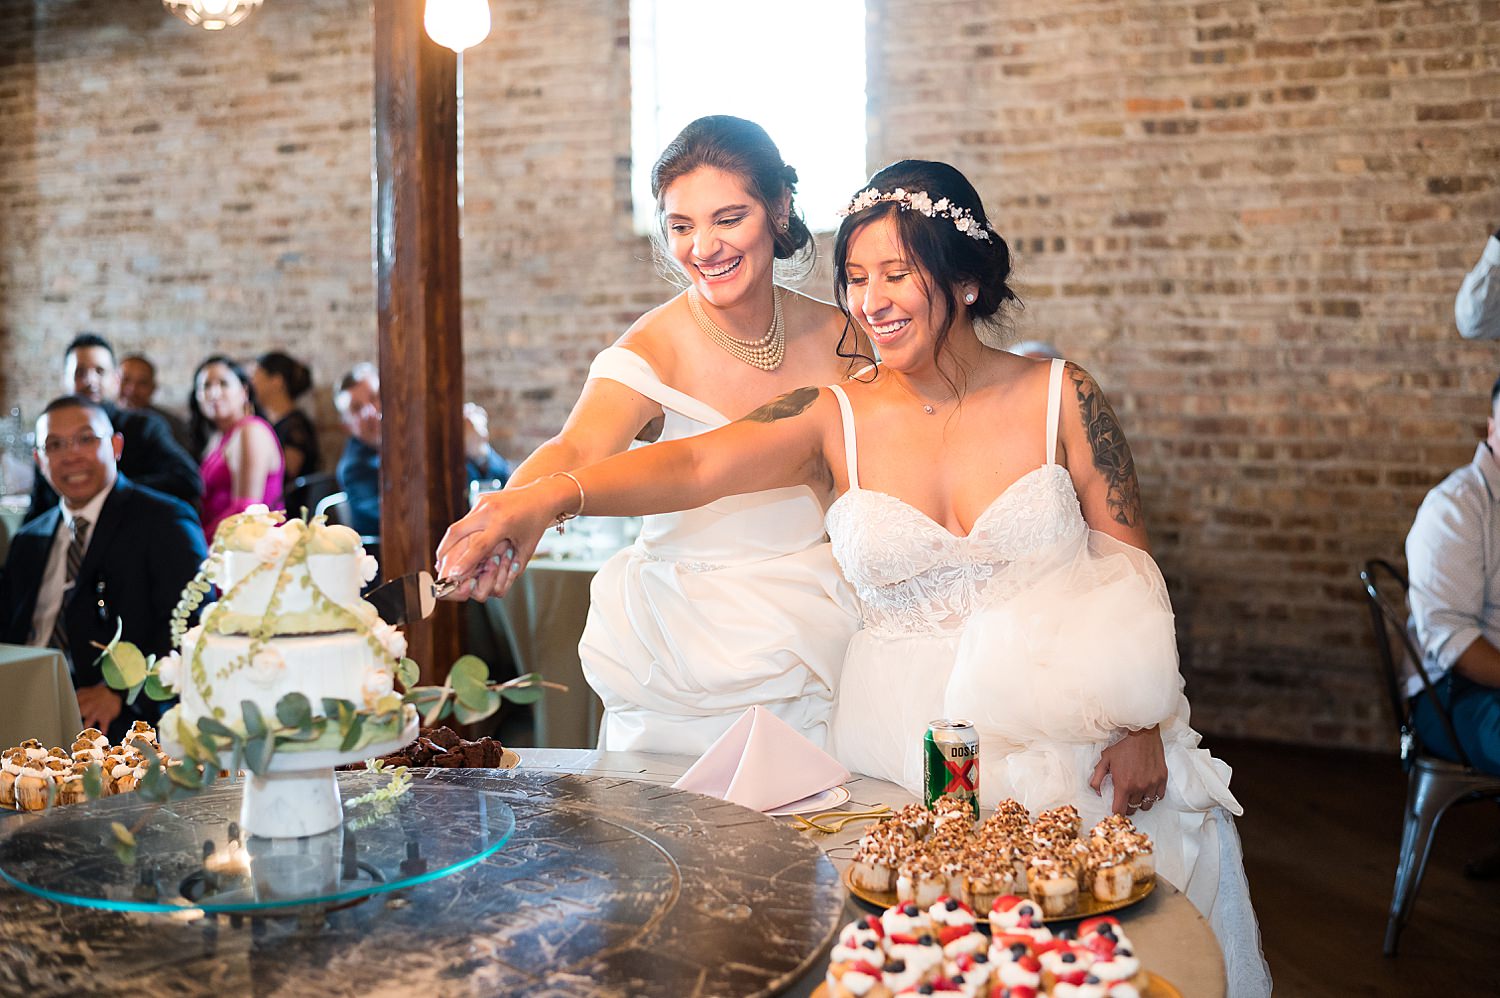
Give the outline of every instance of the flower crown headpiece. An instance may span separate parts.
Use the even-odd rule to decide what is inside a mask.
[[[934,202],[925,191],[908,192],[902,187],[886,193],[872,187],[858,193],[846,208],[838,212],[838,216],[845,217],[867,209],[878,203],[887,202],[899,204],[902,210],[914,210],[930,218],[943,217],[950,219],[959,232],[977,241],[990,242],[990,229],[975,218],[969,210],[952,202],[946,197]]]

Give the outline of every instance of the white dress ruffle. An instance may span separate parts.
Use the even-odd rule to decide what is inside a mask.
[[[730,497],[697,509],[646,518],[636,544],[616,554],[597,573],[591,587],[591,606],[579,649],[584,675],[605,706],[599,748],[701,755],[750,705],[764,706],[820,746],[825,743],[834,690],[847,645],[860,624],[854,597],[834,562],[825,538],[822,507],[810,489],[799,487]],[[663,384],[641,357],[622,348],[609,348],[597,357],[589,375],[618,381],[660,403],[666,416],[661,439],[682,439],[722,425],[728,420],[705,404]]]
[[[851,642],[840,679],[829,748],[850,770],[898,783],[915,795],[923,792],[922,737],[929,722],[940,717],[973,720],[980,736],[980,793],[983,806],[1013,797],[1033,812],[1069,803],[1078,808],[1086,828],[1109,814],[1113,793],[1107,777],[1101,794],[1088,785],[1102,752],[1127,730],[1159,725],[1169,774],[1166,798],[1132,820],[1153,839],[1158,875],[1183,891],[1213,927],[1225,955],[1230,998],[1266,998],[1271,988],[1232,816],[1242,811],[1229,789],[1230,768],[1198,745],[1179,673],[1173,616],[1161,574],[1149,555],[1086,527],[1067,469],[1050,462],[1021,478],[980,516],[967,536],[956,536],[898,498],[859,488],[852,411],[839,389],[852,487],[830,507],[827,520],[835,556],[860,598],[865,627]]]

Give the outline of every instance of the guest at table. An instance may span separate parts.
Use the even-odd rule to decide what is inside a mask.
[[[1455,321],[1461,336],[1467,339],[1500,340],[1500,228],[1486,242],[1479,259],[1462,283],[1455,299]]]
[[[213,355],[200,364],[194,375],[195,389],[190,404],[194,437],[202,457],[204,535],[211,542],[219,522],[256,504],[263,504],[272,509],[282,509],[283,458],[276,436],[270,425],[259,415],[250,381],[241,367],[225,355]]]
[[[1500,381],[1492,386],[1486,436],[1477,446],[1472,461],[1452,473],[1429,492],[1420,507],[1406,541],[1409,582],[1410,625],[1439,702],[1449,711],[1458,740],[1476,768],[1500,776],[1500,457]],[[1413,719],[1422,744],[1430,752],[1455,761],[1458,757],[1416,672],[1407,679],[1407,694],[1413,697]]]
[[[41,473],[63,500],[22,528],[12,541],[4,569],[0,571],[0,641],[58,648],[68,658],[84,724],[106,731],[112,741],[119,741],[135,720],[155,721],[160,705],[141,695],[132,706],[102,681],[95,644],[106,645],[120,625],[122,638],[149,654],[163,655],[171,650],[170,619],[181,593],[207,554],[195,512],[182,501],[133,482],[118,470],[125,442],[102,405],[70,395],[50,402],[36,424],[36,459]]]
[[[62,381],[64,389],[101,406],[125,442],[120,461],[120,470],[137,483],[180,498],[196,507],[200,501],[202,485],[196,461],[174,441],[167,425],[154,414],[120,409],[116,404],[120,389],[120,376],[113,349],[106,339],[92,333],[81,333],[65,349]],[[32,520],[58,504],[57,495],[41,475],[34,480],[27,520]]]
[[[1270,987],[1233,818],[1241,809],[1228,788],[1229,768],[1200,748],[1182,691],[1170,602],[1151,556],[1133,460],[1120,424],[1097,382],[1076,364],[1023,358],[984,346],[975,326],[997,321],[1012,302],[1010,251],[966,177],[947,164],[905,160],[877,173],[848,206],[834,245],[835,297],[875,342],[883,362],[869,377],[826,388],[803,387],[714,432],[645,449],[487,497],[446,533],[437,552],[440,573],[471,582],[475,598],[507,589],[548,525],[575,514],[636,515],[694,506],[727,495],[801,484],[824,498],[834,555],[858,594],[865,627],[852,640],[839,677],[829,748],[850,769],[922,792],[922,735],[933,718],[971,718],[980,736],[980,791],[987,806],[1012,797],[1033,811],[1071,803],[1089,826],[1110,811],[1129,814],[1153,840],[1158,874],[1181,889],[1209,919],[1224,949],[1232,997],[1269,996]],[[773,630],[785,624],[746,609],[744,626]]]
[[[334,402],[349,437],[337,466],[338,484],[347,495],[349,506],[349,525],[363,536],[378,537],[380,528],[380,458],[382,415],[378,370],[371,363],[360,363],[350,370],[335,387]],[[488,416],[483,407],[467,402],[464,406],[464,445],[467,482],[504,485],[511,476],[510,464],[491,446]]]
[[[285,463],[284,476],[284,490],[289,490],[292,481],[298,477],[321,471],[321,463],[318,438],[314,422],[296,403],[312,386],[311,372],[306,365],[281,352],[269,352],[260,356],[251,371],[251,382],[254,394],[264,416],[271,424],[282,449]]]
[[[795,203],[797,174],[761,126],[737,117],[711,115],[688,124],[660,155],[650,175],[658,223],[651,233],[659,262],[685,291],[639,318],[613,345],[598,355],[562,432],[538,448],[517,470],[518,485],[556,476],[625,450],[634,439],[671,440],[692,437],[748,413],[765,399],[803,384],[836,382],[869,363],[870,346],[833,306],[777,284],[810,270],[816,248]],[[764,705],[817,744],[824,744],[839,665],[858,623],[852,594],[838,573],[826,542],[820,498],[801,484],[648,517],[637,543],[609,559],[593,580],[588,621],[578,649],[585,675],[605,705],[600,748],[701,754],[748,706]]]
[[[151,413],[161,419],[169,428],[175,441],[188,453],[193,449],[192,436],[187,421],[175,413],[154,404],[153,399],[157,388],[156,367],[148,358],[140,354],[130,354],[121,359],[119,365],[119,404],[121,408],[134,412]]]

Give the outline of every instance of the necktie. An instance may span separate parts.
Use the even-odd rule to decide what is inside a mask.
[[[88,540],[89,521],[80,517],[74,517],[70,522],[71,538],[66,555],[66,571],[64,592],[57,612],[49,645],[62,651],[72,662],[65,623],[65,609],[74,588]]]

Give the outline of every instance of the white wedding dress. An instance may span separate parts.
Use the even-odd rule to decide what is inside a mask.
[[[1102,752],[1122,730],[1160,725],[1169,774],[1166,799],[1132,818],[1154,840],[1158,871],[1208,917],[1225,953],[1230,998],[1264,998],[1271,990],[1232,815],[1242,812],[1228,788],[1230,768],[1199,747],[1178,670],[1172,612],[1160,574],[1150,556],[1086,526],[1068,469],[1055,462],[1063,361],[1053,362],[1046,425],[1048,463],[1023,476],[983,511],[966,536],[956,536],[914,507],[890,495],[860,488],[853,412],[842,388],[832,388],[842,410],[849,488],[828,510],[826,520],[835,558],[859,596],[864,625],[849,646],[838,689],[829,750],[850,769],[922,792],[922,736],[931,719],[971,719],[980,733],[980,795],[985,807],[1013,797],[1034,812],[1069,802],[1079,808],[1086,829],[1109,812],[1112,786],[1099,796],[1087,785]]]
[[[809,488],[796,487],[729,497],[694,510],[646,517],[637,543],[609,559],[591,585],[591,606],[579,649],[584,675],[606,706],[598,745],[603,749],[702,754],[750,705],[763,705],[818,745],[825,745],[834,689],[848,643],[860,625],[855,597],[834,563],[825,537],[822,506]],[[710,406],[663,383],[643,357],[616,346],[599,353],[588,377],[614,380],[661,404],[666,417],[660,440],[682,439],[725,425],[729,420]]]

